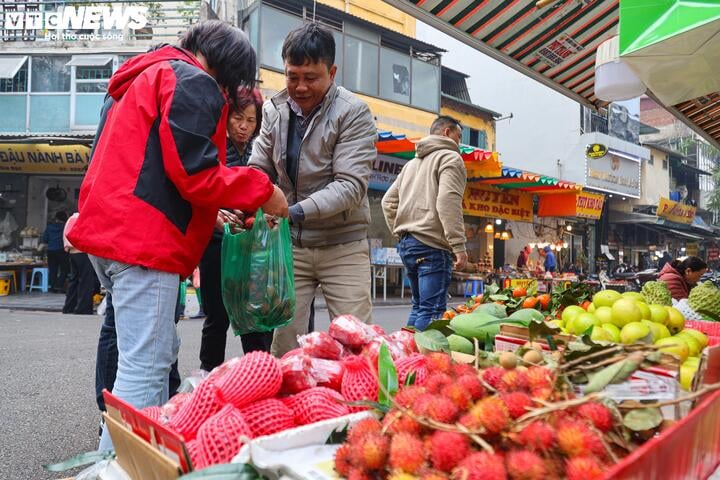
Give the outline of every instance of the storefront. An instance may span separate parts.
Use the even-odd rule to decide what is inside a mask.
[[[37,139],[35,143],[0,143],[0,174],[2,178],[0,185],[0,250],[11,251],[21,249],[24,237],[43,232],[49,220],[53,219],[57,213],[64,212],[69,215],[76,211],[81,182],[89,161],[90,149],[90,137],[58,140]],[[31,232],[28,227],[33,227]]]

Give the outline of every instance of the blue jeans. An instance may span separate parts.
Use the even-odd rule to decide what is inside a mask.
[[[101,282],[112,296],[112,303],[114,308],[118,355],[118,367],[112,393],[139,409],[165,403],[169,397],[168,376],[179,351],[179,340],[176,332],[175,313],[178,296],[179,275],[173,274],[96,257],[89,256]],[[107,429],[103,430],[99,450],[112,449],[112,444]]]
[[[453,261],[450,252],[430,247],[417,240],[411,235],[405,235],[398,244],[398,250],[406,269],[412,292],[412,307],[407,326],[412,326],[419,330],[424,330],[435,319],[441,318],[447,306],[447,296],[452,274]]]

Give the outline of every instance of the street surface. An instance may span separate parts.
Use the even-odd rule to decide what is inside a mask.
[[[42,469],[41,464],[59,461],[96,448],[100,416],[94,398],[94,374],[97,339],[102,319],[98,316],[74,316],[55,313],[0,310],[0,460],[0,480],[32,480],[65,478],[71,474],[51,474]],[[182,320],[178,326],[182,341],[179,364],[183,378],[199,366],[198,357],[202,320]],[[375,307],[373,320],[390,332],[404,326],[410,307]],[[327,310],[318,309],[316,319],[317,330],[327,330],[329,322]],[[240,340],[230,338],[228,344],[227,357],[242,355]]]

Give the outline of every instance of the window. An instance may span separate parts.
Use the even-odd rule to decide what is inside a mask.
[[[650,157],[648,161],[649,166],[650,165],[654,165],[654,155],[651,153]]]
[[[663,159],[662,166],[663,170],[668,170],[668,161],[665,157],[665,159]]]
[[[350,36],[345,36],[344,69],[343,81],[346,88],[358,92],[376,96],[378,92],[377,80],[378,76],[378,46],[370,43]]]
[[[45,56],[41,57],[32,57],[32,93],[39,92],[45,93],[54,92],[69,92],[71,80],[70,75],[70,68],[65,65],[72,59],[68,56]]]
[[[343,46],[344,38],[341,32],[333,31],[333,35],[335,42],[336,46],[335,59],[335,63],[337,66],[337,71],[335,79],[335,83],[338,85],[343,85],[343,62],[344,44]]]
[[[113,58],[109,56],[76,56],[67,64],[72,67],[74,72],[73,93],[73,101],[71,113],[71,128],[92,129],[98,124],[100,117],[100,112],[112,73]]]
[[[440,70],[439,66],[413,58],[412,63],[412,104],[417,107],[435,112],[439,111],[440,81]]]
[[[410,103],[410,84],[411,80],[410,73],[410,55],[386,48],[380,48],[380,96],[386,99],[408,104]]]
[[[479,148],[484,150],[487,149],[487,136],[485,131],[474,129],[469,127],[463,126],[462,131],[461,143],[467,145]]]
[[[282,12],[273,8],[263,7],[262,12],[262,27],[260,33],[260,63],[266,67],[283,70],[282,48],[285,38],[289,32],[298,28],[303,24],[302,19],[296,16]]]
[[[0,68],[3,72],[0,76],[0,111],[5,113],[0,118],[0,132],[25,132],[26,128],[27,97],[28,83],[28,64],[27,57],[8,57],[0,58]]]
[[[259,8],[255,8],[246,19],[244,23],[243,28],[247,34],[251,44],[256,51],[258,51],[260,42],[259,38],[260,30],[260,12]]]

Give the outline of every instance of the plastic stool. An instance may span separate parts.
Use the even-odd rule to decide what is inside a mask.
[[[484,283],[482,280],[474,279],[469,279],[465,281],[464,297],[468,297],[481,294],[484,292]]]
[[[12,282],[9,287],[11,292],[13,289],[17,294],[18,290],[18,286],[16,274],[15,270],[9,270],[7,271],[0,271],[0,279],[4,279]]]
[[[48,268],[33,268],[31,276],[31,281],[27,291],[32,291],[35,289],[39,290],[44,293],[47,293],[49,288],[48,284],[49,276]],[[40,284],[36,284],[36,274],[39,275]]]

